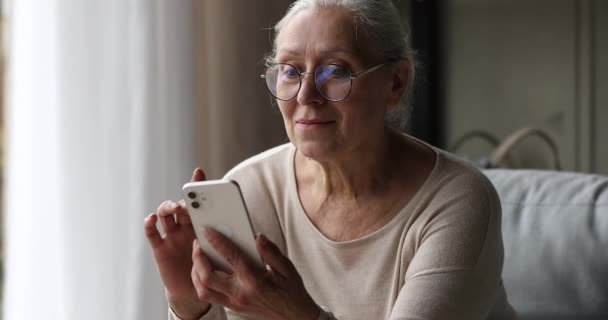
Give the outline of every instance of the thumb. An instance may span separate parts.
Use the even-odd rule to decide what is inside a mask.
[[[205,181],[206,180],[206,176],[204,171],[199,167],[197,167],[194,171],[191,180],[191,182]]]
[[[259,253],[264,262],[267,266],[266,265],[267,270],[269,265],[271,270],[276,272],[286,278],[290,278],[294,276],[299,276],[295,267],[292,263],[280,250],[277,246],[264,235],[260,233],[256,239],[256,246]]]

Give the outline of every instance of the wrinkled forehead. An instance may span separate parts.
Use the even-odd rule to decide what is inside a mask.
[[[286,55],[306,57],[321,57],[329,55],[348,55],[353,56],[364,62],[371,59],[372,55],[370,51],[367,39],[363,30],[358,30],[354,17],[349,11],[339,8],[322,8],[318,9],[305,9],[295,14],[285,25],[276,39],[277,58]]]

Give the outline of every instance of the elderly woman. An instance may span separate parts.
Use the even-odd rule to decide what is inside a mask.
[[[388,123],[389,115],[399,112],[414,77],[414,62],[397,12],[390,0],[298,0],[276,26],[276,38],[268,69],[263,76],[272,95],[276,98],[290,143],[276,147],[241,163],[225,176],[239,183],[255,229],[257,250],[267,266],[260,269],[226,238],[212,229],[205,229],[206,239],[231,263],[233,274],[215,270],[197,243],[183,203],[166,201],[143,222],[165,287],[170,319],[511,319],[513,315],[501,283],[503,256],[500,203],[493,187],[481,173],[455,157],[394,129]],[[203,170],[196,169],[192,180],[204,180]],[[166,231],[162,237],[155,226],[158,218]]]

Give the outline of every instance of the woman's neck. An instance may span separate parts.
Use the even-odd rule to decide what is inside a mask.
[[[308,187],[312,187],[316,198],[323,201],[329,198],[336,198],[354,200],[362,200],[371,195],[385,191],[396,172],[395,164],[399,162],[400,152],[396,146],[398,138],[396,133],[386,129],[381,137],[376,142],[358,146],[329,160],[315,160],[298,153],[296,160],[296,166],[298,175]]]

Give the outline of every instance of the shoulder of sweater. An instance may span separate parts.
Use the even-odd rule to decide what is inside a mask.
[[[260,173],[275,169],[283,165],[287,159],[289,152],[293,147],[292,143],[287,143],[272,148],[249,158],[243,161],[230,170],[224,177],[226,179],[233,179],[238,180],[238,177],[247,176],[256,173]]]
[[[442,185],[450,187],[456,187],[464,191],[468,190],[475,191],[489,190],[494,191],[493,185],[481,170],[462,158],[443,150],[436,149],[438,153],[437,174],[434,179],[440,179]]]
[[[463,159],[440,149],[435,149],[438,154],[436,167],[430,177],[432,181],[428,181],[428,185],[425,189],[425,194],[432,195],[431,199],[427,198],[430,203],[434,203],[433,207],[444,208],[458,208],[469,209],[461,212],[461,214],[471,216],[486,217],[493,214],[500,214],[500,203],[499,198],[494,186],[486,176],[477,168]],[[444,211],[445,215],[452,210]]]
[[[444,190],[451,192],[466,192],[471,189],[479,191],[482,189],[493,189],[493,186],[488,178],[476,167],[469,162],[449,152],[431,145],[431,144],[412,136],[408,136],[412,139],[420,143],[433,150],[437,155],[437,161],[430,178],[430,183],[436,187],[435,191]],[[458,190],[451,190],[454,186]]]

